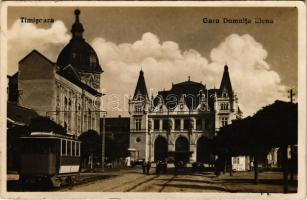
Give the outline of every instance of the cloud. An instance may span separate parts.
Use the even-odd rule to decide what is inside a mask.
[[[106,93],[133,95],[139,72],[142,67],[145,74],[146,83],[148,88],[153,88],[154,93],[164,88],[169,90],[173,81],[175,83],[185,81],[189,75],[193,81],[201,81],[210,88],[219,87],[225,63],[229,66],[230,75],[233,87],[238,96],[240,106],[246,116],[254,113],[263,106],[271,103],[277,99],[284,99],[286,92],[286,86],[282,84],[278,73],[270,69],[269,65],[265,60],[268,54],[264,47],[251,36],[247,34],[243,35],[234,34],[230,35],[215,48],[211,50],[210,60],[204,57],[198,52],[192,49],[183,51],[178,44],[172,41],[160,41],[158,37],[151,33],[144,33],[139,41],[129,44],[116,44],[112,42],[106,41],[102,38],[97,38],[93,40],[92,45],[97,52],[105,72],[102,77],[103,81],[102,87],[107,89]]]
[[[58,52],[64,47],[62,46],[70,40],[70,36],[67,32],[67,28],[62,21],[55,21],[48,29],[39,28],[35,25],[31,23],[21,23],[17,19],[8,31],[8,62],[9,66],[8,71],[9,74],[13,73],[17,70],[18,66],[18,62],[25,56],[34,49],[38,50],[53,61],[56,60]]]
[[[241,36],[236,34],[232,34],[225,39],[218,47],[212,49],[211,54],[212,65],[216,65],[224,63],[227,63],[229,66],[232,84],[234,89],[238,96],[240,104],[245,114],[249,115],[254,113],[263,106],[271,103],[277,99],[285,99],[287,92],[287,87],[281,83],[280,75],[277,72],[270,69],[270,65],[265,60],[268,54],[261,44],[256,41],[253,37],[247,34]]]
[[[104,71],[102,78],[102,88],[104,89],[108,99],[119,99],[119,105],[112,105],[120,110],[127,109],[128,102],[127,99],[130,95],[133,95],[140,69],[142,68],[145,74],[147,88],[155,94],[160,90],[171,88],[171,84],[186,81],[190,75],[192,81],[201,82],[207,85],[207,88],[219,87],[225,63],[229,66],[230,77],[232,82],[233,87],[239,99],[240,106],[246,116],[254,113],[263,106],[272,103],[277,99],[285,99],[286,91],[286,86],[281,82],[279,74],[271,69],[266,60],[268,53],[263,46],[250,35],[246,34],[244,35],[232,34],[225,38],[217,47],[212,49],[210,54],[210,58],[206,58],[197,51],[193,49],[184,50],[180,49],[180,45],[172,41],[160,41],[159,37],[152,33],[148,32],[141,35],[140,39],[132,43],[124,43],[118,44],[106,40],[102,37],[96,38],[90,43],[96,51]],[[65,26],[62,21],[56,21],[49,29],[41,29],[32,24],[21,24],[16,21],[8,32],[9,61],[10,71],[16,71],[18,61],[35,48],[54,61],[65,44],[69,41],[70,37]],[[110,115],[127,114],[127,112],[121,113],[117,111],[112,112],[108,107]]]

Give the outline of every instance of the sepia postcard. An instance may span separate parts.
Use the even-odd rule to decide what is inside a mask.
[[[167,1],[159,2],[103,2],[54,2],[48,1],[26,2],[1,2],[1,109],[1,197],[7,199],[209,199],[306,199],[306,8],[304,2],[173,2]]]

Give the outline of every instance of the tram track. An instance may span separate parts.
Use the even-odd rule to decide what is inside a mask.
[[[125,180],[121,178],[117,179],[116,177],[108,179],[108,177],[103,176],[103,175],[99,177],[88,178],[85,180],[79,181],[73,184],[74,185],[68,185],[62,186],[59,188],[54,189],[57,190],[62,190],[62,191],[75,189],[79,186],[86,186],[88,185],[95,184],[95,182],[99,183],[101,181],[105,181],[104,183],[106,184],[103,184],[108,186],[102,188],[104,193],[105,192],[118,192],[129,191],[133,190],[137,186],[149,181],[152,179],[157,177],[157,175],[153,177],[150,174],[149,176],[141,174],[136,174],[137,176],[136,178]],[[112,184],[115,182],[119,183],[116,185]],[[131,187],[132,182],[134,185]]]
[[[177,175],[172,176],[169,180],[168,180],[164,183],[159,191],[159,192],[163,192],[163,191],[167,185],[168,184],[175,179]]]
[[[172,176],[167,178],[168,179],[161,184],[161,180],[158,178],[164,178],[168,175],[162,174],[160,175],[155,175],[155,176],[150,178],[135,185],[124,191],[127,192],[143,192],[148,191],[149,188],[156,187],[159,185],[161,185],[160,188],[154,188],[154,191],[158,192],[162,192],[167,185],[168,184],[172,181],[174,180],[177,175],[172,175]]]
[[[78,190],[85,187],[86,188],[91,184],[97,185],[97,190],[104,192],[144,192],[149,190],[157,192],[163,192],[170,182],[171,182],[178,176],[175,174],[154,174],[146,175],[139,173],[133,177],[132,174],[122,177],[121,176],[112,178],[102,177],[104,176],[90,178],[85,180],[79,181],[72,185],[63,186],[57,190],[67,191],[72,190]],[[118,183],[115,186],[114,182]]]
[[[113,186],[109,188],[105,188],[106,193],[107,192],[111,191],[110,192],[118,189],[119,188],[120,188],[126,185],[131,184],[131,182],[133,182],[141,178],[139,177],[137,177],[137,178],[123,182],[120,183],[120,185]]]
[[[53,188],[49,191],[55,191],[66,190],[70,190],[74,187],[90,184],[93,184],[95,182],[100,181],[104,179],[107,179],[111,177],[110,175],[100,175],[96,176],[93,176],[89,178],[82,179],[75,182],[73,184],[63,185],[57,188]]]
[[[129,192],[137,188],[137,187],[141,187],[140,186],[153,180],[160,176],[161,175],[155,175],[155,176],[145,180],[135,185],[124,191],[125,192]]]

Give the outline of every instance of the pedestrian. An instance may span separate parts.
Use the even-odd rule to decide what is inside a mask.
[[[146,165],[147,175],[149,175],[149,172],[151,167],[151,163],[148,161]]]
[[[158,160],[156,163],[156,174],[159,174],[160,172],[160,162]]]
[[[146,173],[145,169],[146,171],[146,165],[145,161],[143,161],[142,166],[142,170],[144,175]]]
[[[221,172],[220,160],[218,157],[215,161],[214,167],[215,171],[215,175],[218,176],[219,176]]]

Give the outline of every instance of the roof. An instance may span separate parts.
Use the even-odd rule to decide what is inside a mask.
[[[220,97],[224,89],[226,89],[228,94],[232,99],[233,95],[233,92],[227,65],[225,65],[222,79],[220,89],[207,89],[201,82],[197,82],[191,81],[189,76],[188,81],[180,82],[182,83],[173,84],[171,89],[166,91],[159,91],[157,95],[154,100],[154,106],[158,106],[157,105],[159,101],[159,97],[162,97],[164,104],[169,108],[174,107],[174,105],[178,105],[180,100],[184,96],[185,96],[184,100],[189,109],[193,108],[194,110],[199,105],[200,101],[201,94],[204,94],[206,98],[208,98],[209,109],[210,108],[214,111],[214,100],[215,96]]]
[[[33,132],[29,135],[31,136],[24,136],[20,138],[27,139],[34,139],[32,138],[39,139],[45,138],[54,139],[67,139],[71,140],[80,141],[72,136],[67,135],[59,134],[52,132]]]
[[[82,36],[82,34],[84,31],[83,25],[80,23],[79,18],[80,13],[81,13],[79,9],[77,9],[74,11],[75,17],[75,23],[72,25],[71,32],[73,35],[73,37],[78,37]],[[81,34],[78,34],[79,33]]]
[[[233,97],[233,92],[231,83],[229,74],[228,70],[228,66],[226,64],[224,67],[224,71],[220,87],[220,91],[223,91],[224,89],[224,87],[227,91],[230,97]]]
[[[6,76],[10,79],[14,78],[18,78],[19,71],[18,73],[18,71],[16,72],[12,75],[8,75]]]
[[[93,88],[84,83],[80,80],[76,74],[77,73],[74,73],[72,68],[68,67],[61,69],[57,71],[57,73],[74,84],[85,90],[91,94],[95,96],[102,96],[102,94]]]
[[[39,116],[34,110],[17,105],[16,103],[8,102],[7,105],[7,117],[11,123],[13,120],[17,124],[22,124],[29,125],[31,121],[31,119],[35,118]]]
[[[238,113],[241,114],[243,113],[238,105]]]
[[[190,80],[176,84],[173,85],[171,90],[173,93],[186,94],[192,94],[196,95],[199,94],[200,91],[206,91],[206,86],[201,83],[196,82]]]
[[[146,85],[144,76],[144,72],[141,70],[139,74],[139,76],[135,90],[133,98],[134,100],[137,96],[141,96],[140,95],[148,99],[149,99],[149,98]]]
[[[75,68],[70,65],[66,65],[65,67],[60,67],[57,71],[56,73],[67,79],[69,81],[83,89],[95,96],[101,96],[102,94],[93,88],[87,85],[81,81],[79,75],[75,70]],[[42,54],[36,50],[35,49],[32,51],[20,61],[18,62],[20,63],[27,59],[30,56],[34,54],[38,54],[39,56],[40,57],[44,59],[48,62],[54,66],[55,66],[55,64]],[[18,77],[18,73],[17,73],[10,77],[9,77],[11,81],[11,79],[16,78]]]
[[[33,54],[37,54],[48,62],[52,65],[56,64],[50,60],[45,56],[35,49],[33,50],[22,59],[18,62],[21,63],[25,60],[30,56]]]
[[[188,81],[180,82],[182,83],[173,84],[171,89],[166,91],[160,91],[159,90],[158,95],[154,100],[154,104],[157,105],[159,98],[157,98],[158,96],[162,97],[165,104],[168,108],[178,104],[184,94],[185,96],[184,100],[189,109],[190,108],[192,107],[195,109],[199,103],[201,93],[202,94],[206,95],[205,96],[209,95],[209,90],[206,89],[206,86],[201,83],[192,81],[189,79]]]
[[[97,73],[99,74],[103,72],[99,63],[99,60],[97,55],[95,51],[85,40],[82,35],[84,31],[83,26],[80,22],[79,19],[80,11],[75,9],[75,13],[76,17],[75,22],[72,26],[71,33],[72,31],[72,38],[70,41],[63,49],[60,53],[57,59],[57,65],[63,68],[70,64],[71,65],[76,68],[79,72],[93,73]]]

